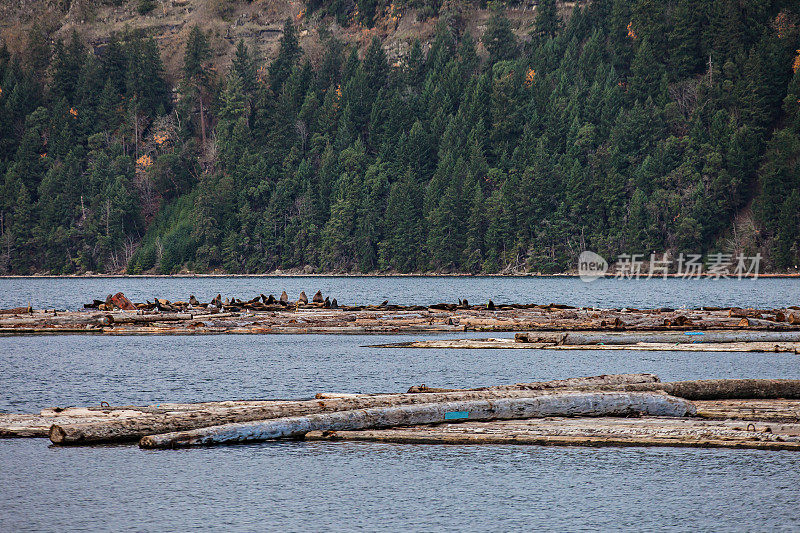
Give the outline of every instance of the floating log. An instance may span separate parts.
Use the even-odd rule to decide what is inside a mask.
[[[607,383],[603,383],[602,376],[594,378],[575,378],[575,384],[568,387],[573,390],[636,391],[663,391],[670,395],[690,400],[777,399],[800,399],[800,380],[788,379],[721,379],[660,382],[656,376],[652,375],[655,379],[648,381],[643,377],[647,375],[623,375],[612,375]],[[470,390],[479,391],[487,391],[510,392],[520,390],[536,390],[534,387],[557,388],[554,381],[528,384],[506,385],[498,387],[487,387]],[[643,380],[636,382],[637,376],[642,376]],[[581,384],[581,380],[585,380],[585,384]]]
[[[633,344],[562,344],[539,342],[518,342],[513,339],[503,338],[482,338],[478,339],[441,339],[425,341],[415,341],[374,345],[369,347],[384,348],[414,348],[437,349],[528,349],[551,350],[625,350],[648,351],[686,351],[709,352],[777,352],[800,353],[800,343],[749,342],[709,343],[648,343],[640,342]]]
[[[33,311],[30,305],[26,307],[19,307],[7,309],[0,309],[0,315],[5,314],[31,314]]]
[[[527,383],[521,383],[510,385],[491,386],[468,389],[450,389],[430,388],[425,385],[411,387],[407,393],[424,393],[491,390],[495,391],[508,390],[541,390],[611,385],[616,385],[640,383],[653,383],[660,382],[657,375],[646,373],[638,374],[624,374],[604,375]]]
[[[708,419],[717,420],[741,420],[767,422],[794,423],[800,423],[800,400],[792,399],[734,399],[732,400],[699,400],[693,401],[697,409],[697,416]]]
[[[561,345],[589,345],[598,344],[621,345],[644,343],[656,343],[675,344],[763,342],[800,342],[800,331],[689,331],[685,332],[573,332],[566,333],[554,332],[536,332],[516,333],[515,338],[516,342],[539,343],[551,343]]]
[[[643,418],[546,418],[523,420],[508,420],[488,422],[465,422],[461,424],[431,425],[398,428],[349,431],[310,432],[305,436],[305,440],[388,442],[392,443],[465,445],[484,444],[580,446],[655,446],[781,450],[800,451],[800,424],[766,425],[742,421],[717,421],[677,418]]]
[[[661,390],[671,395],[689,400],[718,400],[741,399],[800,399],[800,380],[784,379],[714,379],[710,380],[700,380],[654,383],[646,383],[619,385],[614,390],[643,391],[650,391]]]
[[[260,421],[249,423],[228,424],[189,431],[145,436],[140,441],[141,448],[172,448],[253,442],[284,438],[300,438],[311,431],[330,431],[370,429],[465,421],[520,419],[555,416],[623,416],[640,415],[681,417],[694,414],[692,403],[663,394],[631,393],[582,393],[566,392],[546,394],[533,398],[510,398],[495,400],[461,401],[364,409]]]
[[[113,322],[113,316],[109,314],[78,314],[76,315],[44,315],[34,316],[30,318],[12,318],[0,319],[0,327],[4,328],[31,327],[60,326],[91,325],[111,325]]]

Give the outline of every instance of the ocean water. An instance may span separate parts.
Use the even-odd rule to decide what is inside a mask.
[[[800,531],[800,453],[767,451],[662,448],[586,448],[519,446],[398,445],[371,443],[283,442],[187,450],[144,451],[135,446],[53,448],[43,439],[0,440],[0,531],[400,531],[619,530]],[[397,338],[383,335],[123,336],[0,337],[0,410],[30,413],[49,406],[147,404],[168,401],[311,397],[318,392],[400,392],[413,385],[465,387],[624,372],[654,372],[664,380],[728,377],[800,378],[800,357],[792,354],[750,353],[415,349],[366,348]],[[207,299],[218,292],[241,297],[260,292],[313,292],[318,288],[346,303],[374,303],[387,299],[401,303],[471,300],[558,302],[609,307],[732,305],[774,307],[799,303],[798,281],[783,279],[687,282],[668,280],[589,284],[566,278],[246,278],[0,279],[0,307],[24,305],[77,308],[82,301],[121,290],[136,300],[156,295],[184,299],[190,292]]]
[[[342,304],[352,305],[377,304],[385,300],[395,304],[429,304],[466,299],[472,303],[485,303],[490,299],[497,303],[552,303],[607,308],[648,308],[663,307],[732,306],[765,308],[800,305],[800,278],[720,279],[641,279],[637,280],[601,279],[588,283],[573,277],[501,277],[497,276],[421,277],[398,276],[392,277],[351,277],[317,276],[310,277],[240,276],[234,277],[180,277],[54,278],[0,278],[0,308],[5,308],[31,305],[36,308],[77,309],[84,303],[122,291],[132,300],[138,302],[158,297],[172,300],[187,300],[192,293],[203,301],[209,301],[219,292],[225,297],[249,299],[262,294],[279,296],[284,289],[293,301],[304,290],[309,297],[319,290]]]

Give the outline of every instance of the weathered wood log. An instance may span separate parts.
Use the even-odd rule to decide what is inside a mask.
[[[557,418],[549,417],[523,420],[499,420],[488,422],[466,422],[455,425],[423,425],[401,428],[322,432],[318,431],[306,433],[305,440],[351,441],[371,441],[416,444],[501,444],[524,445],[611,446],[659,446],[749,448],[774,450],[781,449],[800,451],[800,424],[765,425],[750,421],[711,420],[656,417],[619,418],[601,417]]]
[[[615,390],[640,391],[650,391],[661,390],[671,395],[689,400],[759,399],[800,399],[800,380],[782,379],[714,379],[712,380],[700,380],[654,383],[629,384],[611,387]]]
[[[492,400],[510,398],[529,398],[541,396],[543,391],[531,390],[482,390],[424,394],[387,394],[294,401],[272,401],[240,403],[236,405],[224,404],[204,404],[195,410],[182,409],[168,412],[148,413],[111,423],[82,423],[55,425],[51,427],[49,436],[53,443],[63,445],[76,445],[134,441],[146,435],[188,430],[216,425],[313,414],[320,413],[426,403],[478,400]]]
[[[0,309],[0,315],[5,314],[31,314],[33,311],[30,305],[26,307],[19,307],[7,309]]]
[[[539,343],[550,343],[562,345],[589,345],[598,344],[621,345],[643,343],[670,343],[674,344],[693,343],[767,342],[800,342],[800,331],[700,331],[678,332],[571,332],[567,333],[555,332],[529,332],[516,334],[515,338],[518,342]]]
[[[750,328],[757,327],[767,329],[776,329],[779,327],[777,322],[772,321],[759,318],[741,318],[738,324],[739,327],[745,327]]]
[[[189,431],[145,436],[140,441],[141,448],[172,448],[262,441],[283,438],[299,438],[311,431],[327,431],[369,429],[476,420],[500,420],[558,416],[626,416],[637,415],[681,417],[694,414],[694,407],[689,402],[663,394],[631,393],[580,393],[568,392],[546,394],[533,398],[510,398],[488,401],[484,400],[462,401],[383,407],[260,421],[249,423],[228,424]]]
[[[425,385],[411,387],[407,393],[424,393],[491,390],[541,390],[610,385],[616,385],[640,383],[655,383],[660,381],[657,375],[640,373],[642,374],[622,374],[604,375],[538,382],[511,384],[513,385],[488,386],[469,389],[452,389],[430,388]]]
[[[413,348],[436,349],[526,349],[549,350],[591,350],[682,351],[713,352],[775,352],[800,353],[800,342],[781,343],[769,342],[690,343],[647,343],[641,342],[633,344],[568,344],[520,342],[505,338],[500,339],[482,338],[480,339],[443,339],[382,344],[370,346],[380,348]]]
[[[0,327],[35,327],[58,326],[93,325],[109,325],[113,323],[113,316],[109,314],[80,314],[76,315],[48,315],[34,316],[30,318],[14,318],[0,319]]]

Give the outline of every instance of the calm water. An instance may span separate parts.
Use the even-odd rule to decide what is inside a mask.
[[[44,440],[0,440],[0,531],[113,531],[212,530],[239,531],[351,531],[404,530],[414,531],[603,530],[800,531],[800,453],[732,450],[434,446],[289,442],[179,451],[142,451],[136,447],[50,448]],[[320,391],[398,391],[420,383],[436,386],[473,386],[621,372],[655,372],[664,380],[723,377],[800,377],[800,357],[794,355],[666,352],[375,349],[362,346],[394,340],[390,336],[268,335],[258,336],[109,337],[85,336],[0,338],[0,411],[35,411],[48,406],[155,403],[169,401],[311,396]],[[399,302],[471,300],[566,302],[580,305],[635,306],[759,305],[769,307],[800,302],[796,280],[680,282],[676,280],[588,284],[564,278],[325,278],[127,279],[0,280],[0,307],[32,302],[74,308],[85,299],[121,290],[136,300],[158,294],[173,298],[221,292],[243,296],[252,293],[322,289],[351,304],[388,299]]]
[[[309,297],[318,290],[344,304],[376,304],[386,300],[398,304],[427,304],[456,301],[465,298],[474,303],[484,303],[491,299],[496,303],[562,303],[576,306],[653,308],[658,307],[736,306],[747,307],[772,307],[800,305],[800,279],[783,278],[700,280],[660,279],[622,280],[602,279],[587,283],[577,278],[551,277],[215,277],[163,278],[159,277],[116,278],[0,278],[0,308],[32,305],[37,308],[78,309],[85,302],[121,291],[134,301],[152,300],[155,296],[172,300],[188,300],[190,293],[207,302],[220,292],[224,297],[252,298],[262,293],[279,295],[284,289],[293,300],[304,290]]]

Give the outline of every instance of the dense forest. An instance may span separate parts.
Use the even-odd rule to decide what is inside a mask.
[[[771,271],[796,267],[800,258],[800,5],[792,0],[594,0],[565,14],[553,0],[539,0],[534,30],[522,37],[514,33],[501,4],[489,4],[492,15],[482,36],[466,32],[454,3],[425,0],[393,4],[381,0],[335,1],[307,0],[307,10],[324,20],[371,26],[376,13],[407,9],[437,21],[432,42],[410,41],[403,56],[390,61],[378,37],[362,49],[339,40],[321,24],[325,53],[317,65],[307,60],[292,21],[286,20],[277,56],[263,65],[242,41],[227,72],[212,70],[208,36],[196,26],[187,38],[181,80],[169,84],[154,36],[133,31],[115,35],[100,54],[89,50],[79,34],[55,41],[34,25],[24,54],[0,49],[0,273],[153,272],[267,272],[285,268],[338,272],[558,272],[571,269],[583,248],[611,258],[621,253],[686,252],[763,253]]]

